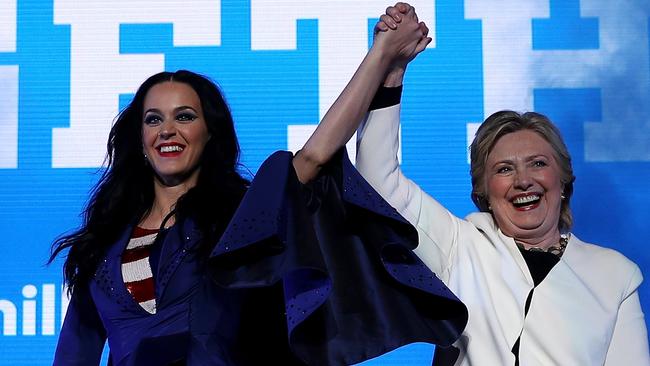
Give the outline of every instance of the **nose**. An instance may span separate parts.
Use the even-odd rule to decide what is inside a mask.
[[[168,139],[172,137],[176,134],[176,130],[175,125],[172,121],[165,121],[160,125],[160,129],[158,133],[159,137],[164,140]]]
[[[515,173],[515,187],[522,190],[526,190],[532,186],[533,182],[532,178],[527,169],[523,168],[519,169],[517,169]]]

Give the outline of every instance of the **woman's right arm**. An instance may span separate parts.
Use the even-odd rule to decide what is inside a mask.
[[[400,168],[398,160],[399,140],[400,105],[397,100],[393,105],[371,111],[357,132],[357,148],[356,167],[363,176],[378,192],[388,202],[418,230],[419,244],[415,252],[429,268],[445,281],[448,279],[448,272],[459,230],[460,220],[427,194],[414,182],[406,177]],[[398,87],[402,85],[402,79],[406,65],[401,68],[396,68],[391,71],[384,82],[384,87]]]
[[[106,333],[93,301],[89,292],[85,289],[76,287],[68,307],[62,329],[60,333],[53,364],[62,366],[75,365],[99,365],[101,358],[106,338]]]

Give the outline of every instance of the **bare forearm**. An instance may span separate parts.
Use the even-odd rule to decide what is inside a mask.
[[[304,146],[300,153],[294,158],[294,166],[299,179],[303,182],[308,182],[316,176],[321,168],[350,138],[358,127],[367,110],[378,87],[388,77],[390,83],[401,81],[406,64],[425,48],[432,38],[427,37],[428,29],[424,23],[419,23],[413,7],[405,8],[406,13],[401,16],[400,26],[395,26],[393,30],[377,33],[372,47],[350,81],[341,94],[330,108],[315,131]]]
[[[384,81],[384,76],[390,65],[390,59],[385,56],[381,49],[373,47],[366,56],[352,78],[343,91],[325,115],[316,130],[309,139],[299,154],[294,159],[294,166],[300,181],[307,182],[316,176],[321,166],[327,162],[335,152],[347,142],[355,132],[366,113],[378,86]]]

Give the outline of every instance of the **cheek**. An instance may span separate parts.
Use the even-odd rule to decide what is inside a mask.
[[[209,134],[205,126],[200,127],[202,128],[197,128],[192,131],[194,140],[199,142],[203,145],[205,145],[209,139]]]
[[[486,193],[488,198],[500,198],[504,197],[507,192],[509,185],[508,181],[506,179],[497,177],[486,178]]]
[[[562,185],[560,174],[555,171],[549,171],[540,178],[548,192],[561,192],[563,184]]]
[[[197,127],[188,132],[190,135],[193,141],[200,146],[201,152],[205,147],[210,138],[209,132],[208,131],[205,125],[204,124],[199,127],[200,126],[195,126],[193,127]]]
[[[155,140],[157,135],[154,130],[154,129],[145,126],[142,130],[142,137],[143,145],[145,145],[145,148],[150,147],[148,146],[152,145]]]
[[[203,136],[202,138],[200,150],[200,155],[202,155],[207,145],[209,140],[209,136]]]

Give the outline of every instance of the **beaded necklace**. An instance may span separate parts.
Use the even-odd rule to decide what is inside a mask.
[[[567,246],[569,239],[569,234],[561,234],[560,239],[558,245],[545,248],[532,247],[527,249],[521,243],[517,242],[516,243],[519,248],[525,250],[532,252],[545,252],[553,254],[559,257],[561,257],[565,250]]]

